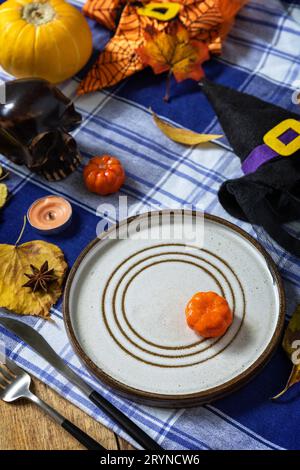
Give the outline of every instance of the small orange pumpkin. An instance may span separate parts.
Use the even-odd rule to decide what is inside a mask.
[[[85,167],[83,173],[84,181],[87,188],[90,191],[104,196],[110,194],[117,192],[123,184],[125,180],[125,172],[121,162],[117,158],[107,155],[93,157]]]
[[[187,324],[202,336],[208,338],[222,336],[230,326],[233,320],[232,312],[226,299],[214,292],[197,292],[188,303],[185,311]]]

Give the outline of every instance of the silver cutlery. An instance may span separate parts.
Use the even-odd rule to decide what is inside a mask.
[[[45,360],[50,364],[66,378],[80,389],[84,395],[92,401],[100,410],[104,412],[121,427],[138,443],[146,450],[162,450],[162,447],[157,443],[147,434],[116,407],[92,388],[67,365],[59,356],[44,338],[35,329],[20,321],[5,317],[0,317],[0,324],[12,332],[20,338],[26,343]]]
[[[36,395],[32,393],[30,389],[31,381],[31,376],[18,366],[12,361],[7,358],[5,360],[5,365],[0,362],[0,399],[9,403],[13,402],[21,398],[27,399],[34,403],[38,406],[56,422],[70,434],[74,437],[89,450],[106,450],[102,446],[75,425],[66,419],[59,413]]]

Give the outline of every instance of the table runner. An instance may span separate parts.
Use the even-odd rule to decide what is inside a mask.
[[[250,225],[231,218],[218,203],[217,192],[223,180],[242,175],[239,160],[225,144],[224,148],[212,144],[208,149],[184,147],[167,139],[154,125],[149,108],[170,121],[199,132],[220,133],[221,129],[212,109],[195,82],[187,81],[180,84],[172,83],[172,99],[170,105],[163,102],[165,79],[163,75],[155,76],[149,69],[137,74],[112,89],[80,97],[76,97],[76,87],[86,70],[61,86],[62,91],[72,99],[85,119],[80,127],[73,133],[83,154],[83,164],[94,154],[107,153],[119,157],[125,165],[127,179],[119,195],[126,197],[131,211],[183,206],[188,204],[236,223],[249,233],[257,237],[257,233]],[[72,349],[66,335],[61,302],[52,309],[52,321],[23,316],[21,320],[37,329],[68,364],[85,379],[143,428],[166,449],[299,449],[300,388],[296,385],[286,397],[275,403],[269,398],[283,388],[290,371],[290,364],[280,347],[269,363],[257,377],[239,391],[211,404],[189,409],[162,409],[143,406],[122,398],[93,378],[81,364]],[[211,60],[205,66],[206,77],[298,112],[292,98],[295,89],[300,87],[300,2],[272,0],[268,2],[250,0],[237,16],[236,22],[225,43],[222,56]],[[12,198],[0,215],[0,243],[14,243],[21,228],[23,216],[34,200],[47,194],[59,194],[68,198],[73,206],[75,222],[70,230],[64,234],[43,238],[59,245],[65,253],[70,267],[80,252],[96,235],[97,226],[102,220],[97,208],[103,199],[84,190],[82,183],[82,167],[65,180],[58,183],[49,183],[20,166],[16,166],[0,155],[0,163],[10,171],[10,177],[7,181]],[[6,352],[24,368],[76,405],[123,437],[128,437],[102,413],[97,409],[74,387],[23,343],[0,326],[0,340],[5,344]],[[287,319],[300,299],[299,260],[268,241],[267,248],[275,260],[283,278],[287,297]],[[102,49],[109,37],[109,33],[96,23],[88,20],[93,32],[95,53]],[[23,241],[42,238],[27,226]],[[117,207],[118,196],[114,195],[107,201]],[[0,79],[5,80],[12,78],[0,70]],[[80,9],[81,1],[73,2]]]

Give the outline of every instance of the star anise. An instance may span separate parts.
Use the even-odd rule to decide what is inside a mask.
[[[48,261],[45,261],[39,270],[38,268],[31,264],[30,267],[32,271],[32,274],[23,273],[29,280],[21,287],[30,287],[34,293],[39,290],[43,290],[44,292],[48,292],[49,284],[50,284],[58,279],[54,273],[54,269],[49,269],[48,265]]]

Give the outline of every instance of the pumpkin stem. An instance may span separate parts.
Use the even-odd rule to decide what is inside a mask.
[[[36,26],[42,25],[51,21],[52,21],[56,14],[54,8],[48,3],[34,2],[27,4],[23,7],[22,14],[22,18],[29,23],[33,24]]]

